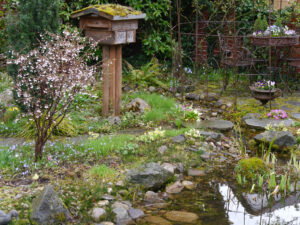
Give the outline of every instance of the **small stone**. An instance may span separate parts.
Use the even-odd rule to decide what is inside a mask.
[[[165,154],[165,153],[168,149],[168,147],[164,145],[162,147],[161,145],[158,149],[158,152],[161,154]]]
[[[152,92],[150,93],[155,92],[156,88],[152,86],[149,87],[149,92]]]
[[[115,197],[111,195],[105,194],[101,197],[104,201],[105,200],[111,201],[115,200]]]
[[[127,110],[128,111],[138,112],[143,113],[147,111],[151,111],[151,107],[147,102],[142,99],[138,98],[137,98],[133,100],[125,107]]]
[[[120,207],[126,209],[128,211],[130,207],[131,206],[129,206],[126,204],[122,202],[117,202],[119,201],[115,202],[112,206],[113,209],[116,208]]]
[[[22,208],[27,209],[29,208],[29,205],[25,203],[21,203]]]
[[[199,95],[191,93],[187,93],[189,94],[186,94],[185,98],[187,99],[185,100],[192,100],[199,101],[200,99]]]
[[[118,180],[120,181],[117,181],[115,185],[118,187],[123,187],[124,186],[124,182],[122,180]]]
[[[165,215],[166,218],[172,221],[186,223],[193,223],[198,220],[199,216],[194,213],[181,211],[169,211],[171,212],[167,212]]]
[[[143,216],[144,216],[144,212],[142,210],[133,208],[130,208],[128,212],[129,212],[130,217],[133,219],[137,219]]]
[[[144,200],[145,202],[150,203],[162,203],[165,201],[161,198],[160,198],[158,194],[152,191],[148,191],[145,193]]]
[[[102,222],[99,224],[94,224],[97,225],[114,225],[114,223],[110,222],[108,222],[104,221],[106,222]]]
[[[186,139],[184,135],[180,135],[173,137],[172,140],[174,143],[182,143],[186,141]]]
[[[186,189],[190,190],[194,190],[196,188],[196,184],[192,183],[194,182],[188,181],[183,181],[182,184]]]
[[[92,217],[95,222],[100,222],[101,219],[106,215],[106,211],[102,208],[94,208],[92,212]]]
[[[211,115],[214,117],[217,117],[218,113],[217,112],[213,112]]]
[[[169,163],[163,163],[161,166],[165,169],[172,173],[173,175],[175,171],[175,169],[178,167],[174,165]]]
[[[167,186],[166,188],[166,192],[170,194],[176,194],[180,193],[183,190],[184,186],[180,183],[182,182],[178,181],[172,184]]]
[[[149,223],[149,224],[158,225],[172,225],[172,223],[161,217],[157,216],[149,216],[145,218],[145,221]]]
[[[103,201],[99,201],[97,204],[97,206],[102,207],[106,206],[110,203],[109,202],[108,200],[101,200]]]
[[[188,176],[205,176],[206,175],[205,171],[197,169],[189,169],[188,172]]]
[[[22,198],[22,194],[17,194],[14,199],[17,200],[21,198]]]

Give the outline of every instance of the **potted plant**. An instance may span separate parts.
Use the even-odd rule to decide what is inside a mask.
[[[249,87],[251,91],[253,97],[258,100],[264,105],[269,101],[274,99],[278,97],[282,94],[281,90],[279,88],[275,88],[275,81],[269,81],[271,80],[265,81],[267,80],[262,80],[253,84],[253,85]]]
[[[254,30],[255,30],[251,36],[251,43],[255,45],[262,46],[290,46],[297,45],[298,43],[298,37],[295,30],[290,29],[286,26],[283,25],[281,17],[278,17],[275,23],[274,24],[269,26],[267,22],[266,17],[261,18],[260,14],[255,22],[254,26]]]

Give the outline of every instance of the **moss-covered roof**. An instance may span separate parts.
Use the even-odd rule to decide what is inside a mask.
[[[117,16],[124,17],[130,15],[139,15],[143,13],[140,11],[134,10],[134,9],[130,7],[124,6],[117,4],[102,4],[100,5],[92,5],[88,7],[78,10],[72,13],[72,15],[77,14],[84,11],[91,9],[96,9],[97,11],[105,13],[112,16]]]

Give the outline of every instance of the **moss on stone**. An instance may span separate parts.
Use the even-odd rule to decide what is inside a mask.
[[[235,168],[235,172],[236,174],[240,174],[244,177],[251,180],[255,179],[257,175],[263,175],[267,173],[268,169],[266,165],[262,159],[256,157],[252,157],[252,158],[241,159]]]
[[[81,9],[74,12],[71,14],[74,14],[93,8],[101,12],[114,16],[119,16],[124,17],[130,15],[139,15],[143,13],[140,11],[135,10],[129,7],[120,5],[118,4],[102,4],[100,5],[92,5],[86,8]]]

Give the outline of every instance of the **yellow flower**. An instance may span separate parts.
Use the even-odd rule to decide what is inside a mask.
[[[12,107],[8,108],[8,111],[19,111],[19,108],[17,107]]]

